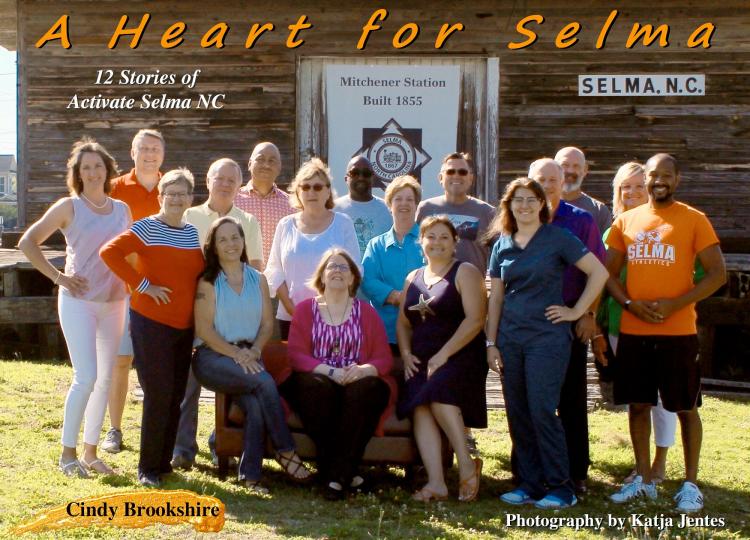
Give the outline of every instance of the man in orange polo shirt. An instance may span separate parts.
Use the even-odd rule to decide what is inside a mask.
[[[160,211],[157,186],[161,175],[160,168],[163,162],[165,153],[165,143],[161,132],[151,129],[142,129],[134,136],[131,147],[131,156],[135,167],[128,173],[112,180],[111,197],[125,202],[129,207],[134,221],[156,214]],[[129,321],[126,317],[125,329],[118,353],[117,362],[113,370],[108,404],[111,427],[100,447],[104,450],[114,454],[122,450],[122,438],[121,423],[128,390],[130,368],[133,360],[133,351],[129,328]]]
[[[623,308],[614,373],[614,402],[629,404],[630,433],[635,455],[637,476],[609,498],[616,503],[624,503],[638,497],[657,498],[656,487],[651,478],[650,457],[650,410],[660,394],[665,409],[677,413],[681,425],[685,464],[685,481],[675,497],[678,511],[689,513],[703,509],[703,496],[696,484],[702,436],[702,426],[698,410],[701,400],[695,303],[709,296],[726,281],[726,272],[718,238],[705,214],[674,199],[674,193],[680,181],[678,163],[671,155],[662,153],[652,156],[646,164],[645,172],[649,203],[619,215],[612,226],[608,238],[607,267],[611,275],[607,285],[609,293]],[[693,279],[696,256],[705,270],[705,277],[696,284]],[[625,264],[628,271],[624,288],[619,278]]]

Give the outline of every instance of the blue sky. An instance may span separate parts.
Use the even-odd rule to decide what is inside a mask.
[[[17,155],[16,148],[16,120],[17,116],[16,97],[16,53],[0,48],[0,154],[12,154]]]

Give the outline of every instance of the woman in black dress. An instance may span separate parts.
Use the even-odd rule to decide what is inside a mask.
[[[412,416],[415,436],[422,460],[428,473],[428,483],[412,496],[416,501],[444,500],[448,493],[442,469],[440,429],[446,434],[457,456],[460,477],[459,500],[466,502],[474,500],[478,494],[482,463],[481,458],[472,459],[466,444],[465,427],[487,427],[485,384],[487,372],[483,328],[486,312],[486,291],[482,273],[471,264],[458,262],[454,257],[457,238],[456,229],[446,216],[433,216],[424,220],[420,228],[420,241],[428,265],[410,273],[405,281],[406,299],[401,305],[397,327],[399,348],[404,362],[406,385],[398,410],[399,417]]]

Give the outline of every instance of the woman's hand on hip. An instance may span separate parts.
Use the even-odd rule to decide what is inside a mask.
[[[554,324],[569,321],[575,321],[580,318],[574,309],[558,305],[551,305],[546,308],[545,313],[546,318]]]
[[[167,287],[150,284],[142,293],[145,294],[153,298],[157,305],[163,304],[167,304],[170,302],[169,293],[173,291]]]
[[[491,346],[487,348],[487,361],[489,369],[495,372],[499,375],[503,375],[503,362],[501,354],[499,350],[496,346]]]
[[[85,277],[75,274],[71,276],[61,273],[57,281],[58,285],[63,287],[69,291],[75,297],[83,296],[88,290],[88,281]]]
[[[375,367],[369,364],[360,365],[358,364],[353,364],[341,369],[343,373],[341,379],[340,384],[345,385],[357,381],[366,377],[378,375]]]
[[[418,373],[418,366],[421,362],[416,356],[411,353],[402,356],[403,363],[404,367],[404,379],[407,380]]]

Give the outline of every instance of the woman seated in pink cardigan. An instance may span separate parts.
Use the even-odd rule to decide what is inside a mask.
[[[364,480],[357,472],[366,446],[373,434],[382,435],[382,422],[392,412],[396,397],[396,382],[389,374],[393,362],[384,326],[373,307],[355,297],[362,278],[357,266],[345,250],[333,247],[324,253],[309,284],[319,292],[318,297],[302,301],[295,309],[288,340],[288,353],[293,372],[279,388],[282,394],[299,416],[307,432],[316,444],[318,470],[326,498],[333,500],[342,498],[348,489],[362,489]]]

